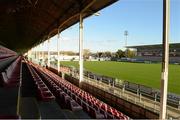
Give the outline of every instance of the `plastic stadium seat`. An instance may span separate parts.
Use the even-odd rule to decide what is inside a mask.
[[[1,75],[3,79],[3,86],[9,87],[18,85],[19,84],[20,76],[20,71],[21,61],[21,57],[18,57],[6,70],[5,68],[5,72],[2,72]]]
[[[59,93],[64,91],[61,90],[63,89],[58,88],[57,90],[56,88],[55,95],[58,96],[59,96]]]
[[[83,100],[82,102],[82,106],[84,111],[89,112],[89,107]]]
[[[8,82],[8,78],[5,72],[2,72],[1,74],[3,78],[4,82]]]
[[[15,80],[11,81],[9,80],[5,72],[3,72],[1,73],[3,80],[3,82],[4,86],[8,87],[9,86],[13,86],[17,85],[17,82],[19,82]]]
[[[73,92],[72,95],[71,93],[72,99],[76,100],[76,96]]]
[[[78,97],[76,97],[77,103],[82,106],[82,100]]]
[[[0,119],[3,119],[1,120],[6,119],[11,119],[15,120],[16,119],[20,119],[20,116],[18,115],[0,115]]]
[[[99,119],[104,119],[105,118],[104,115],[97,111],[93,108],[89,106],[89,115],[94,118]]]
[[[82,107],[76,102],[72,99],[68,99],[67,102],[68,107],[69,106],[72,111],[77,111],[82,110]]]
[[[43,101],[48,101],[56,99],[55,98],[50,91],[43,91],[41,95],[41,97]]]
[[[38,87],[41,88],[45,87],[47,86],[43,83],[44,84],[38,84]]]
[[[112,115],[108,113],[106,115],[108,116],[105,118],[110,119],[114,119],[113,115]]]
[[[99,111],[99,106],[98,106],[95,104],[93,104],[93,108],[94,108],[97,110],[95,111]]]

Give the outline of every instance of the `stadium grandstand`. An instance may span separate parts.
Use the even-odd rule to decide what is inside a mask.
[[[0,119],[71,119],[122,119],[126,120],[133,119],[158,119],[173,118],[178,119],[180,118],[179,114],[180,102],[176,104],[176,108],[172,106],[167,106],[167,115],[166,112],[167,88],[167,62],[167,52],[168,42],[166,37],[168,33],[164,32],[163,46],[164,53],[161,55],[164,55],[162,71],[162,84],[161,93],[156,102],[143,96],[134,94],[127,90],[132,88],[143,87],[138,85],[126,83],[129,88],[124,89],[123,85],[119,85],[120,87],[116,88],[114,83],[109,83],[114,80],[105,76],[95,76],[98,81],[87,79],[87,76],[94,77],[92,74],[87,74],[83,67],[83,20],[88,17],[94,14],[100,10],[118,1],[119,0],[0,0],[0,45]],[[50,51],[48,47],[47,66],[42,66],[38,64],[39,59],[37,53],[35,52],[36,59],[30,59],[30,51],[46,41],[50,41],[53,36],[58,35],[57,46],[59,46],[59,39],[61,32],[79,22],[79,67],[78,76],[74,77],[68,68],[64,67],[60,70],[60,63],[58,58],[57,69],[52,68],[50,65]],[[164,8],[168,9],[168,0],[164,0]],[[164,31],[168,28],[166,23],[164,25]],[[164,15],[168,16],[167,11],[164,11]],[[57,47],[58,55],[59,57],[59,48]],[[105,84],[101,82],[102,80],[106,81]]]
[[[136,50],[136,57],[133,58],[137,60],[135,61],[146,61],[157,62],[161,62],[162,60],[162,56],[163,52],[162,54],[163,51],[162,44],[158,44],[154,45],[149,45],[133,46],[127,46],[127,48],[132,48]],[[171,45],[170,43],[169,50],[170,63],[180,63],[180,43],[172,43]]]

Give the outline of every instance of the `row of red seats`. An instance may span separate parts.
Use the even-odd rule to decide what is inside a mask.
[[[84,110],[89,113],[90,116],[94,118],[105,118],[103,114],[99,113],[99,115],[96,111],[96,110],[91,107],[90,106],[90,110],[88,111],[85,110],[83,105],[81,103],[80,105],[82,106],[79,106],[77,99],[74,99],[72,96],[71,92],[67,89],[66,88],[66,87],[61,84],[57,83],[56,85],[55,81],[52,80],[51,77],[47,76],[43,71],[39,70],[41,72],[39,73],[43,75],[43,77],[47,78],[44,80],[48,81],[49,86],[52,90],[56,97],[59,104],[60,102],[61,106],[63,104],[66,106],[70,106],[71,110],[75,111],[76,110],[81,110],[83,106],[83,108]]]
[[[40,69],[39,70],[43,73],[44,72],[46,74],[63,90],[83,107],[83,109],[87,112],[92,116],[95,118],[104,118],[121,119],[128,119],[130,118],[115,109],[106,104],[94,97],[88,93],[75,86],[69,82],[65,80],[64,80],[55,74],[51,72],[46,69],[38,67],[34,64],[31,64],[35,67]]]
[[[51,92],[46,85],[42,80],[39,75],[38,75],[34,69],[31,65],[27,64],[27,66],[31,74],[37,89],[38,97],[39,100],[46,101],[50,101],[55,99],[55,97]]]
[[[2,54],[4,55],[0,55],[0,60],[2,60],[6,58],[8,58],[16,55],[10,54]]]
[[[2,77],[2,80],[4,81],[1,81],[4,87],[13,87],[18,86],[19,82],[20,84],[21,71],[20,73],[21,65],[21,58],[20,56],[6,69],[4,70],[6,71],[1,73]],[[12,111],[9,113],[7,112],[2,114],[1,112],[0,115],[0,119],[21,119],[21,116],[19,115],[14,111],[14,113],[12,113]],[[11,95],[11,91],[6,93],[8,93],[9,94],[10,92],[10,95],[6,95],[9,96],[8,98],[10,97],[15,98],[15,99],[9,100],[5,96],[6,99],[2,98],[5,99],[2,101],[5,101],[7,99],[7,101],[15,103],[14,102],[14,100],[16,101],[16,100],[18,96],[15,95],[19,94],[17,92],[18,92],[17,89],[12,89],[17,93],[12,93],[12,95]],[[5,108],[6,110],[6,107],[10,110],[9,108],[14,107],[11,109],[13,110],[15,105],[17,104],[13,104],[14,106],[10,106],[7,104],[3,105],[3,103],[1,103],[1,106],[3,106],[3,108],[1,108],[0,109],[4,109]],[[8,59],[10,58],[5,58],[2,60]],[[14,97],[16,96],[16,98]]]
[[[11,120],[9,119],[18,120],[22,118],[18,115],[0,115],[0,119],[2,120],[6,119]]]
[[[6,70],[4,70],[6,71],[1,73],[3,80],[3,85],[6,86],[15,86],[19,84],[20,78],[20,74],[21,60],[22,59],[20,55]]]
[[[17,53],[1,45],[0,46],[0,53],[1,55],[4,54],[8,54],[6,55],[10,54],[17,55]]]
[[[61,106],[62,107],[72,109],[70,110],[75,111],[82,110],[82,107],[74,100],[66,93],[55,83],[52,81],[52,79],[43,72],[38,69],[35,69],[39,71],[39,75],[40,74],[46,79],[44,79],[47,84],[48,88],[52,91],[55,96],[57,101]]]

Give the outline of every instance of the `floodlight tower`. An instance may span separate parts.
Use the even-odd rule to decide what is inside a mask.
[[[124,31],[125,41],[125,56],[127,59],[127,39],[129,34],[127,30]]]

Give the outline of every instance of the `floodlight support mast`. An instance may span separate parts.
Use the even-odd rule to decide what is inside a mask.
[[[126,31],[128,30],[124,31],[125,41],[125,55],[126,59],[128,57],[127,53],[128,55],[127,50],[127,43],[128,31]]]
[[[160,114],[159,118],[162,119],[166,119],[166,113],[167,97],[168,80],[168,73],[169,57],[169,38],[170,22],[170,0],[163,0],[163,56],[162,63],[161,80],[161,91],[160,108]]]

